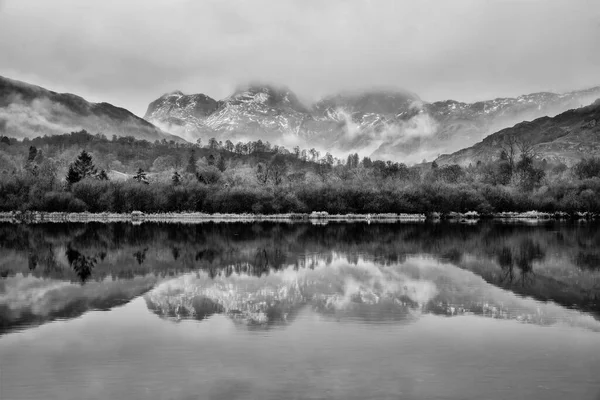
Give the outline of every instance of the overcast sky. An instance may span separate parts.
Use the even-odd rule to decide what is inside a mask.
[[[37,84],[53,90],[78,94],[92,101],[107,101],[143,115],[149,102],[166,92],[179,89],[187,93],[203,93],[218,99],[225,97],[238,85],[250,81],[264,81],[287,85],[306,102],[339,90],[388,85],[413,91],[426,101],[448,99],[471,101],[547,90],[562,91],[600,85],[600,0],[467,0],[463,1],[334,0],[0,0],[0,75]]]

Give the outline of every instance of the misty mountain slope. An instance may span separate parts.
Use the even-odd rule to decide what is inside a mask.
[[[46,135],[60,134],[85,129],[92,133],[102,133],[109,137],[113,135],[122,136],[132,136],[138,139],[145,139],[151,141],[164,139],[179,141],[184,141],[180,138],[162,131],[147,121],[136,116],[127,110],[104,102],[100,103],[91,103],[76,95],[65,93],[58,93],[30,84],[6,78],[0,76],[0,134],[18,138],[30,138]]]
[[[145,119],[169,131],[185,137],[192,142],[201,137],[206,141],[210,137],[215,137],[221,140],[250,140],[257,139],[277,141],[283,135],[295,135],[305,119],[310,118],[309,112],[289,89],[268,85],[252,84],[237,89],[232,95],[221,101],[216,101],[202,94],[185,95],[178,91],[165,95],[149,104]]]
[[[600,96],[600,87],[560,94],[545,92],[524,95],[514,98],[499,98],[492,100],[470,103],[464,103],[451,100],[423,104],[421,108],[416,115],[427,116],[431,119],[433,126],[417,126],[418,130],[423,135],[416,135],[412,138],[407,138],[402,135],[398,137],[391,137],[385,141],[381,145],[372,155],[377,158],[406,158],[416,161],[415,156],[428,159],[435,158],[441,153],[448,153],[460,150],[481,140],[488,135],[501,129],[509,127],[526,120],[531,120],[545,116],[554,116],[567,110],[584,106],[591,103]],[[407,114],[402,118],[410,120],[415,116]]]
[[[434,158],[440,154],[454,152],[479,141],[491,133],[523,121],[556,114],[591,103],[595,98],[600,97],[600,87],[561,94],[542,92],[511,98],[502,98],[472,103],[466,103],[450,100],[429,103],[423,101],[415,94],[400,90],[373,90],[342,93],[326,97],[309,107],[305,107],[289,89],[263,85],[250,85],[240,89],[224,100],[217,102],[211,99],[202,104],[195,98],[207,99],[204,95],[182,95],[178,91],[152,102],[146,115],[149,121],[193,141],[200,137],[204,138],[215,137],[220,140],[268,140],[275,144],[289,146],[313,147],[339,155],[355,152],[379,159],[388,159],[411,163]]]
[[[550,162],[561,162],[571,166],[582,158],[600,154],[600,98],[591,105],[576,109],[569,110],[554,117],[544,117],[520,123],[492,134],[473,146],[448,155],[443,155],[436,160],[440,164],[457,164],[466,165],[479,161],[486,162],[497,159],[502,146],[511,135],[523,142],[533,145],[533,149],[539,159],[545,159]]]
[[[393,116],[404,110],[408,110],[414,102],[420,102],[421,100],[416,94],[405,91],[393,91],[384,89],[361,92],[354,92],[329,96],[322,99],[313,106],[314,111],[318,114],[335,118],[337,110],[342,109],[347,112],[353,114],[372,114]]]
[[[261,133],[264,134],[263,140],[268,140],[287,133],[297,133],[304,119],[309,118],[309,112],[298,100],[295,94],[286,88],[277,88],[272,86],[250,85],[250,86],[238,89],[230,96],[222,101],[221,105],[214,113],[207,117],[204,123],[212,129],[223,134],[229,134],[236,137],[260,138]]]
[[[199,134],[211,134],[211,130],[203,124],[204,119],[215,111],[216,111],[220,103],[206,95],[200,94],[185,95],[180,91],[175,91],[164,95],[149,104],[144,119],[153,123],[160,128],[186,138],[192,141],[196,140]]]
[[[190,140],[194,140],[199,137],[207,138],[213,136],[220,140],[267,140],[288,146],[298,145],[345,151],[372,146],[372,131],[378,131],[400,111],[407,111],[415,101],[421,101],[416,95],[406,92],[380,91],[358,92],[328,97],[310,107],[304,106],[293,92],[286,88],[267,85],[254,84],[240,88],[224,100],[217,102],[218,108],[210,115],[194,113],[194,105],[179,105],[173,98],[182,97],[176,91],[174,95],[165,95],[150,104],[146,117],[149,121],[170,131],[184,136]],[[182,95],[187,99],[199,95]]]

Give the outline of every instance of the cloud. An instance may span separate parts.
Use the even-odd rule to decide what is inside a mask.
[[[29,103],[22,100],[20,96],[13,96],[8,107],[0,108],[0,121],[3,121],[3,129],[9,136],[20,137],[24,137],[41,136],[49,133],[51,134],[64,133],[81,129],[80,125],[75,122],[78,119],[68,110],[63,106],[45,98],[36,99]],[[57,116],[63,116],[60,121],[55,121]],[[70,123],[63,122],[68,120]]]
[[[177,88],[190,93],[202,92],[216,98],[224,98],[239,84],[255,80],[287,84],[304,99],[313,100],[323,94],[374,85],[404,87],[430,101],[451,98],[468,101],[546,90],[565,90],[597,84],[600,61],[596,39],[600,34],[600,3],[589,0],[534,0],[518,2],[466,0],[452,2],[381,0],[309,2],[297,0],[216,1],[161,0],[99,1],[58,0],[50,2],[29,0],[5,0],[0,11],[0,54],[0,74],[30,81],[53,89],[75,92],[93,101],[108,101],[143,115],[148,103],[163,93]]]

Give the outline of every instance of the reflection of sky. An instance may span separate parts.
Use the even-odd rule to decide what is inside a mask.
[[[90,312],[79,318],[67,321],[58,321],[25,331],[0,337],[0,385],[2,398],[13,399],[217,399],[250,398],[270,399],[323,397],[346,399],[387,398],[429,399],[434,398],[465,398],[592,399],[600,390],[597,378],[600,354],[589,350],[600,348],[600,337],[597,333],[574,328],[550,328],[471,316],[448,318],[432,315],[423,316],[411,324],[370,325],[356,321],[338,322],[304,307],[293,323],[286,328],[259,332],[238,329],[233,321],[221,315],[212,316],[200,323],[186,319],[176,324],[157,318],[147,311],[144,300],[139,298],[110,312]]]

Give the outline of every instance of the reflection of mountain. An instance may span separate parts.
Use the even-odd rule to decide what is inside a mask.
[[[84,285],[49,279],[40,279],[31,277],[13,277],[0,280],[0,335],[16,329],[37,325],[58,319],[68,319],[75,318],[91,310],[108,310],[114,307],[125,304],[134,298],[150,290],[158,280],[155,276],[139,277],[130,280],[114,281],[90,282]]]
[[[144,296],[149,309],[161,317],[172,319],[191,318],[201,320],[213,314],[224,314],[235,320],[249,325],[266,327],[276,324],[288,324],[302,307],[309,307],[320,314],[340,320],[349,319],[373,322],[401,321],[408,322],[425,313],[449,315],[474,314],[495,318],[511,319],[543,325],[567,322],[600,331],[600,322],[551,303],[543,303],[518,296],[489,284],[479,277],[452,265],[421,257],[411,257],[406,262],[385,266],[359,259],[358,264],[349,264],[343,259],[336,259],[331,264],[320,263],[313,269],[295,269],[291,267],[260,278],[249,276],[244,274],[212,278],[206,273],[188,274],[160,284]]]
[[[595,224],[550,223],[537,225],[482,223],[472,225],[408,223],[396,224],[368,224],[360,222],[320,225],[277,223],[241,223],[181,225],[171,224],[144,224],[137,226],[125,223],[103,224],[0,224],[0,306],[4,330],[18,321],[9,309],[15,298],[5,295],[25,281],[30,285],[23,293],[29,293],[28,304],[18,306],[24,310],[37,307],[38,290],[32,282],[38,282],[44,302],[57,304],[51,315],[68,316],[72,307],[78,308],[79,315],[89,309],[102,308],[90,300],[94,288],[101,292],[111,285],[122,284],[124,289],[132,279],[150,279],[156,281],[194,271],[206,277],[208,286],[248,277],[270,279],[280,273],[310,273],[321,265],[333,264],[341,259],[350,267],[362,261],[392,268],[414,255],[426,255],[479,275],[488,283],[521,295],[544,301],[550,300],[559,304],[600,315],[600,231]],[[149,307],[176,318],[182,312],[208,317],[212,312],[222,312],[223,303],[212,303],[214,298],[199,292],[186,299],[186,310],[178,310],[179,300],[170,308],[162,300]],[[270,311],[291,318],[307,300],[279,303]],[[71,296],[77,291],[74,302],[62,300],[63,290]],[[124,303],[143,290],[119,297]],[[365,316],[375,309],[363,305]],[[41,321],[53,319],[44,311]],[[46,290],[51,283],[56,285],[55,291]],[[92,296],[97,299],[105,295],[99,293]],[[36,316],[22,321],[35,321]]]

